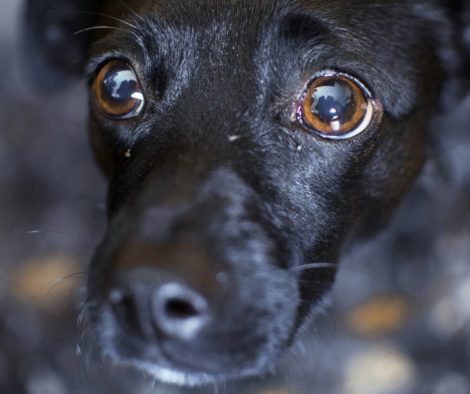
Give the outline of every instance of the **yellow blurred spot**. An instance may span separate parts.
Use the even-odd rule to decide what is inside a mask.
[[[346,366],[343,394],[384,394],[402,392],[406,389],[413,383],[415,376],[415,367],[411,360],[402,353],[391,347],[383,345],[368,350],[357,355],[349,360]]]
[[[51,254],[24,262],[18,270],[12,274],[12,279],[10,282],[10,293],[18,300],[24,303],[47,309],[56,309],[64,306],[71,296],[74,290],[78,287],[83,276],[76,275],[80,270],[79,264],[70,256],[63,254]]]
[[[368,337],[376,337],[386,335],[398,330],[404,326],[410,310],[410,307],[405,298],[397,296],[384,296],[374,298],[354,308],[347,316],[347,324],[350,329],[357,334]]]

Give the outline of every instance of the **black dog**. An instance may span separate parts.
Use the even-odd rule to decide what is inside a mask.
[[[422,168],[428,144],[426,126],[459,75],[459,3],[443,5],[429,1],[319,0],[138,0],[132,1],[30,0],[27,7],[28,40],[35,70],[51,84],[50,69],[57,73],[59,86],[73,73],[85,70],[90,84],[91,138],[98,160],[109,178],[109,229],[91,265],[89,284],[90,313],[103,353],[118,361],[133,364],[161,380],[177,384],[192,385],[264,373],[290,344],[306,318],[333,285],[338,260],[345,243],[381,228]]]

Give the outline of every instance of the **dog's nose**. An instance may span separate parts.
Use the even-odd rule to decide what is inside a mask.
[[[134,268],[121,271],[115,276],[109,292],[109,302],[117,324],[122,328],[140,336],[154,336],[171,340],[178,340],[189,341],[195,338],[208,323],[210,319],[210,310],[209,303],[206,297],[179,279],[172,278],[168,273],[154,268]]]
[[[155,325],[166,336],[178,339],[190,340],[194,338],[207,323],[209,319],[209,308],[207,300],[200,294],[181,283],[171,282],[163,285],[154,291],[151,302],[152,308],[152,318]]]

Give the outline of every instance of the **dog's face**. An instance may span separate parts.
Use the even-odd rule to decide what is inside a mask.
[[[343,244],[360,233],[369,232],[384,222],[417,175],[426,154],[426,126],[437,105],[443,79],[436,41],[431,39],[426,19],[420,18],[416,1],[248,0],[225,1],[207,0],[141,0],[130,2],[73,0],[57,17],[71,17],[61,30],[91,28],[77,33],[64,51],[68,58],[81,58],[80,48],[87,48],[85,69],[89,79],[91,139],[99,161],[109,178],[109,227],[89,270],[89,310],[103,352],[118,361],[130,363],[153,374],[158,379],[179,384],[196,384],[258,374],[268,370],[290,343],[305,320],[332,285]],[[42,22],[31,26],[37,36],[46,37],[47,26]],[[34,15],[45,6],[32,1],[28,13]],[[55,58],[56,68],[66,67]],[[92,15],[77,11],[94,11]]]

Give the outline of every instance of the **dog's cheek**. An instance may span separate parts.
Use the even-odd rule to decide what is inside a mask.
[[[297,316],[300,305],[300,297],[299,286],[294,277],[287,272],[271,267],[260,268],[254,271],[247,277],[243,278],[243,289],[240,293],[240,304],[245,305],[244,335],[248,338],[264,338],[258,350],[257,360],[246,359],[247,364],[257,363],[261,362],[263,369],[273,363],[286,348],[297,330]],[[242,359],[243,354],[239,354]],[[315,286],[314,282],[310,285]],[[267,360],[262,361],[263,357]]]
[[[95,158],[105,176],[111,179],[118,169],[129,162],[131,153],[128,147],[128,141],[123,141],[121,137],[120,137],[123,133],[119,131],[119,126],[110,121],[103,121],[92,111],[89,123],[89,138]]]
[[[416,115],[402,120],[395,120],[385,117],[382,124],[383,134],[363,174],[362,183],[363,196],[361,200],[362,221],[360,225],[360,231],[366,235],[374,232],[386,225],[390,218],[393,211],[411,187],[419,173],[424,163],[426,155],[426,143],[425,132],[426,126]]]
[[[114,171],[113,157],[112,150],[108,141],[108,144],[100,134],[96,127],[91,126],[89,129],[90,130],[89,137],[92,148],[96,161],[106,177],[110,178]]]
[[[410,189],[418,176],[426,159],[428,149],[432,141],[429,132],[429,127],[442,99],[443,74],[435,55],[423,45],[423,50],[416,54],[416,66],[421,70],[417,84],[417,97],[413,111],[396,119],[386,114],[383,119],[381,126],[381,136],[377,143],[374,153],[364,172],[364,176],[362,181],[364,194],[362,209],[365,213],[361,229],[365,234],[374,232],[384,226],[390,219],[392,213],[403,197]]]

